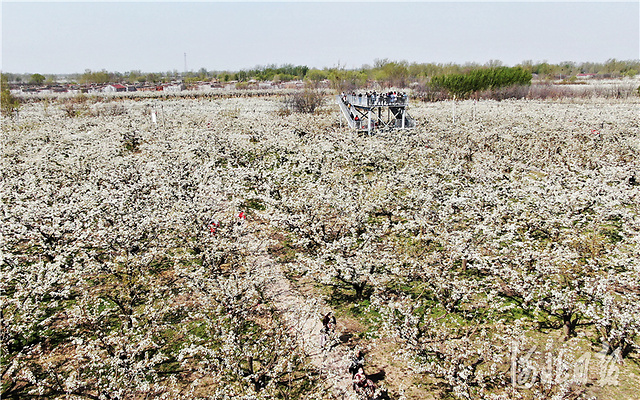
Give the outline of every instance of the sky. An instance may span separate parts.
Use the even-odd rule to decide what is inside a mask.
[[[0,63],[3,72],[54,74],[79,73],[90,70],[158,72],[185,71],[185,52],[187,70],[234,71],[272,64],[306,65],[312,68],[343,67],[350,69],[373,64],[376,59],[422,63],[485,63],[497,59],[505,65],[515,65],[524,61],[559,63],[564,61],[583,62],[604,62],[609,59],[628,60],[640,59],[640,2],[533,2],[511,1],[440,2],[426,1],[400,2],[149,2],[32,2],[2,0],[2,56]]]

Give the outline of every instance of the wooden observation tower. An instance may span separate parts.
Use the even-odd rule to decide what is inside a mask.
[[[345,94],[336,96],[336,100],[347,122],[351,128],[361,132],[366,132],[370,134],[378,130],[383,131],[388,131],[396,129],[409,129],[415,127],[415,122],[409,115],[406,110],[408,102],[407,95],[394,93],[378,94],[374,92],[366,94]]]

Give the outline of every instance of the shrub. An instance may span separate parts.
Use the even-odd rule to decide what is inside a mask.
[[[305,81],[314,87],[318,87],[321,81],[328,79],[328,75],[327,71],[320,70],[316,69],[309,70],[305,77]]]
[[[30,78],[29,83],[37,85],[41,85],[46,79],[46,77],[40,74],[39,74],[35,73],[37,74],[32,74]]]
[[[503,100],[510,99],[521,99],[526,98],[529,92],[530,87],[525,85],[511,85],[513,86],[504,87],[491,90],[491,89],[481,92],[478,95],[479,98],[484,99]]]
[[[88,113],[89,108],[87,103],[89,99],[86,95],[81,94],[69,98],[63,102],[62,109],[65,112],[66,116],[71,118],[79,116],[83,114]]]
[[[537,84],[531,86],[528,94],[528,98],[533,99],[545,99],[550,98],[554,99],[568,97],[571,95],[571,90],[568,88],[550,84],[547,83],[543,84]]]
[[[1,78],[1,99],[0,97],[1,111],[2,115],[11,115],[15,111],[19,110],[20,103],[19,99],[12,95],[9,88],[6,76],[3,74]]]
[[[127,114],[127,108],[123,104],[117,103],[109,103],[99,107],[95,107],[94,111],[92,109],[91,115],[96,117],[99,116],[118,116]]]
[[[431,79],[431,85],[436,88],[444,89],[459,98],[467,98],[473,93],[484,91],[489,89],[494,90],[506,87],[520,85],[530,85],[532,77],[531,72],[525,70],[520,67],[508,68],[510,67],[500,67],[498,68],[489,68],[477,69],[465,74],[453,74],[436,76]]]
[[[139,147],[142,142],[142,139],[138,132],[124,132],[122,142],[126,151],[134,152],[135,153],[139,152]]]
[[[366,71],[354,71],[342,69],[330,69],[327,76],[331,83],[332,88],[338,92],[355,90],[365,86],[367,82],[367,75]]]
[[[447,91],[443,89],[434,87],[430,85],[419,85],[414,88],[414,97],[420,100],[427,102],[433,102],[442,101],[448,99],[449,95]]]
[[[325,100],[324,95],[321,91],[308,88],[302,91],[297,91],[287,96],[284,100],[284,109],[294,112],[307,113],[314,113],[323,105]]]

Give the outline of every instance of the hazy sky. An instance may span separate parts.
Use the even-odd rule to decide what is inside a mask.
[[[414,62],[459,63],[498,60],[509,66],[527,60],[557,63],[563,61],[587,61],[602,62],[612,58],[623,60],[640,59],[640,1],[615,2],[393,2],[305,3],[239,2],[39,2],[8,1],[2,0],[2,68],[3,72],[55,74],[82,72],[86,69],[126,72],[133,70],[147,72],[184,71],[186,52],[187,70],[232,70],[247,69],[259,65],[288,63],[318,68],[340,66],[355,68],[384,58]]]

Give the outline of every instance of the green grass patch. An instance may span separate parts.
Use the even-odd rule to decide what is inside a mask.
[[[243,207],[247,209],[251,209],[259,211],[263,211],[267,208],[263,201],[257,198],[252,198],[244,201],[243,206]]]

